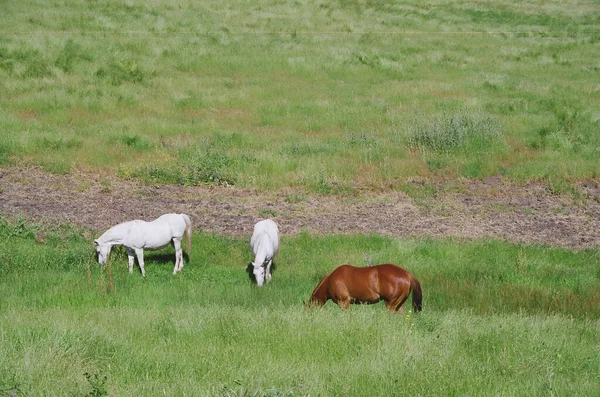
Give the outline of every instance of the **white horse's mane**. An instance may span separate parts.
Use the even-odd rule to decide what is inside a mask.
[[[137,220],[131,220],[133,221],[128,221],[120,223],[110,228],[101,235],[96,241],[100,244],[104,244],[108,242],[112,242],[120,240],[123,234],[125,227],[131,227],[132,224],[136,222],[144,222]]]

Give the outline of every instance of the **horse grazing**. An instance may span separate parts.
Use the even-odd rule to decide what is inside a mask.
[[[264,280],[271,281],[271,267],[273,262],[273,258],[279,249],[279,241],[278,228],[275,222],[270,219],[257,222],[254,227],[254,231],[251,240],[250,245],[255,259],[251,263],[253,268],[252,270],[258,287],[262,287]]]
[[[136,220],[121,223],[109,229],[94,242],[95,248],[98,255],[98,260],[101,265],[106,264],[112,245],[122,245],[126,247],[129,263],[129,272],[133,273],[134,256],[135,252],[143,276],[145,276],[143,253],[144,249],[155,250],[163,248],[172,242],[176,252],[176,257],[173,275],[183,269],[183,258],[181,244],[184,234],[186,238],[186,250],[189,256],[191,252],[191,240],[192,224],[190,218],[184,214],[165,214],[151,222]]]
[[[422,310],[422,290],[419,282],[409,271],[392,264],[385,264],[367,267],[356,267],[346,264],[338,267],[322,279],[312,293],[310,303],[320,307],[330,299],[343,309],[349,309],[350,303],[363,303],[372,304],[383,300],[387,309],[391,311],[403,311],[403,305],[412,291],[412,303],[415,313]]]

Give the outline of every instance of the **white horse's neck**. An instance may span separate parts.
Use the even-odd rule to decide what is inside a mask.
[[[126,222],[117,225],[109,229],[102,235],[98,238],[98,242],[100,245],[109,244],[113,245],[118,244],[122,244],[124,238],[127,234],[129,227],[130,222]]]
[[[267,232],[263,232],[258,238],[256,242],[256,253],[254,262],[255,266],[262,266],[268,258],[270,246],[270,240]]]

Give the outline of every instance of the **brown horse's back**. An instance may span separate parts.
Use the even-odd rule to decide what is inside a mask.
[[[349,299],[351,303],[355,302],[366,303],[375,303],[380,301],[378,272],[372,267],[366,267],[362,268],[349,265],[341,265],[330,274],[328,282],[330,294],[330,298],[335,301]]]

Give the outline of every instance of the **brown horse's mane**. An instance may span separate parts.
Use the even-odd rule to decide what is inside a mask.
[[[318,299],[318,303],[320,304],[324,304],[327,300],[327,291],[323,291],[325,296],[322,297],[317,295],[323,287],[325,283],[329,278],[329,277],[333,272],[333,271],[329,273],[324,277],[322,279],[317,285],[313,291],[309,302],[310,304],[315,303],[316,303],[315,300]]]

